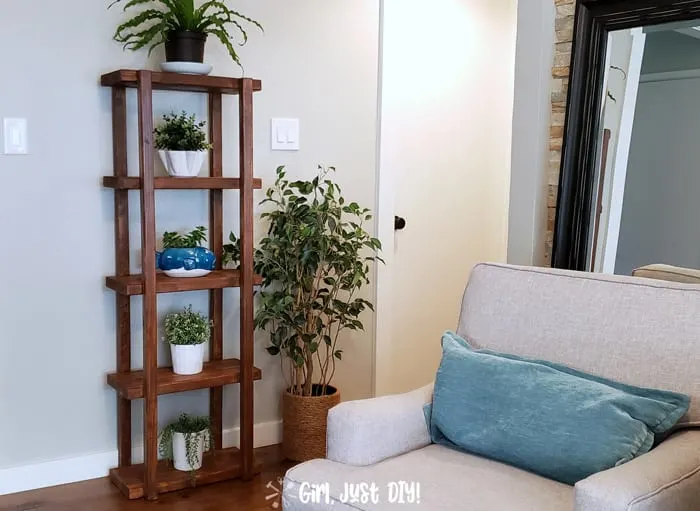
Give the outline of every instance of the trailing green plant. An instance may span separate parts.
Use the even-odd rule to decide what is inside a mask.
[[[165,459],[173,461],[173,433],[181,433],[185,436],[186,458],[189,466],[193,467],[197,464],[200,442],[204,442],[204,452],[208,451],[211,447],[211,421],[209,417],[193,416],[183,413],[179,417],[176,421],[165,427],[159,434],[159,449],[161,456]]]
[[[167,314],[164,320],[164,329],[165,339],[169,344],[178,345],[196,345],[205,343],[210,339],[211,331],[213,324],[207,317],[200,313],[192,311],[192,306],[188,305],[184,311],[171,313]]]
[[[160,150],[181,151],[206,151],[211,149],[212,145],[207,142],[207,136],[203,128],[206,124],[205,120],[197,123],[195,115],[189,115],[184,111],[180,114],[171,113],[163,115],[163,124],[155,128],[154,132],[155,138],[154,142],[155,148]]]
[[[115,41],[122,43],[125,49],[136,51],[146,47],[151,53],[153,49],[167,41],[170,33],[187,31],[213,35],[225,46],[231,58],[241,68],[241,63],[234,45],[244,46],[249,38],[245,26],[246,22],[264,31],[260,23],[228,7],[224,0],[208,0],[196,5],[194,0],[115,0],[109,5],[109,9],[116,4],[124,4],[123,11],[140,7],[129,19],[118,26],[113,37]],[[240,43],[237,42],[237,36],[241,37]]]
[[[324,395],[335,374],[337,360],[341,360],[343,351],[338,346],[339,334],[345,330],[364,330],[360,315],[367,309],[373,310],[372,302],[357,296],[362,287],[369,283],[370,265],[376,261],[383,262],[378,255],[382,244],[365,230],[364,223],[372,219],[371,211],[354,202],[346,203],[339,186],[327,177],[336,169],[319,167],[319,174],[311,181],[288,181],[284,167],[278,167],[276,180],[261,203],[275,207],[261,216],[269,222],[268,232],[255,251],[254,270],[263,277],[263,287],[255,320],[256,328],[269,330],[271,340],[267,350],[270,355],[279,355],[290,376],[289,389],[294,395],[311,396],[316,383]]]
[[[199,226],[186,234],[180,234],[176,232],[164,232],[163,237],[163,250],[174,248],[194,248],[202,246],[202,244],[206,242],[207,238],[206,234],[207,230],[204,226]]]

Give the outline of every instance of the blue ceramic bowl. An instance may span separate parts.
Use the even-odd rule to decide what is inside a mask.
[[[215,268],[216,260],[215,254],[211,251],[202,247],[194,248],[177,248],[167,249],[162,252],[156,252],[156,262],[157,268],[165,271],[178,270],[206,270],[210,271]]]

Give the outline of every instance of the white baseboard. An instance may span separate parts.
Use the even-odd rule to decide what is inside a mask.
[[[116,450],[107,452],[49,461],[29,465],[0,469],[0,495],[4,495],[14,493],[103,477],[107,476],[110,469],[117,465],[118,454]],[[255,447],[262,447],[281,443],[282,437],[282,425],[281,420],[255,424],[254,439]],[[240,429],[236,427],[223,431],[223,447],[239,446]],[[143,458],[142,445],[135,445],[132,456],[134,463],[141,463]]]

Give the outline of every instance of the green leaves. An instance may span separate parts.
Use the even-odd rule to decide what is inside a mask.
[[[213,324],[206,316],[192,311],[191,305],[181,312],[168,314],[164,320],[164,327],[165,339],[169,344],[180,345],[197,345],[206,342],[210,339],[211,329]]]
[[[163,250],[174,248],[194,248],[199,247],[208,240],[206,235],[207,229],[203,226],[198,226],[189,233],[184,235],[174,232],[165,232],[163,235]]]
[[[279,355],[289,362],[292,375],[292,391],[306,395],[311,391],[311,381],[314,365],[320,365],[320,385],[328,385],[334,376],[335,360],[342,360],[343,351],[337,348],[339,334],[344,330],[360,330],[364,328],[360,317],[365,310],[374,308],[368,300],[354,297],[369,280],[371,262],[381,261],[377,254],[382,244],[367,232],[363,225],[372,218],[369,211],[355,202],[346,202],[338,185],[327,177],[335,169],[319,167],[319,174],[310,181],[287,181],[284,167],[278,167],[276,183],[267,191],[264,203],[273,207],[262,215],[269,223],[267,236],[261,240],[254,254],[255,271],[263,277],[263,289],[255,321],[256,328],[269,330],[271,339],[267,352],[274,356]]]
[[[159,451],[162,457],[168,460],[173,460],[173,447],[172,442],[174,433],[179,433],[184,435],[185,439],[186,460],[191,467],[195,466],[198,459],[199,446],[204,443],[204,451],[208,451],[212,446],[211,437],[212,439],[211,422],[210,417],[204,417],[192,416],[182,413],[176,421],[165,427],[159,434]]]
[[[159,126],[154,130],[155,138],[154,142],[156,149],[162,150],[181,151],[205,151],[211,149],[212,145],[207,142],[207,138],[204,128],[206,124],[205,120],[197,123],[195,115],[189,115],[184,111],[180,114],[171,113],[163,116],[163,124]]]
[[[140,7],[150,6],[151,7],[135,14],[129,19],[118,26],[113,37],[118,42],[122,43],[126,49],[135,50],[147,47],[151,50],[166,41],[169,32],[188,31],[215,35],[226,48],[232,60],[241,67],[240,60],[234,46],[238,36],[241,38],[240,46],[245,45],[249,37],[244,24],[252,25],[263,31],[261,24],[237,11],[230,9],[224,0],[207,0],[197,9],[194,0],[114,0],[108,8],[122,3],[124,12]]]

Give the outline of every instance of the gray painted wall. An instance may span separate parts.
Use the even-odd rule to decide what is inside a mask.
[[[666,72],[693,69],[700,69],[700,40],[692,37],[671,31],[653,32],[647,34],[644,57],[642,65],[642,74]]]
[[[105,385],[105,374],[115,369],[114,294],[104,289],[103,278],[114,271],[112,192],[101,189],[100,176],[111,173],[111,133],[110,92],[98,86],[99,74],[121,67],[156,67],[163,54],[125,53],[110,37],[121,16],[119,9],[106,10],[106,0],[24,0],[4,3],[0,17],[0,44],[4,71],[0,86],[0,116],[29,118],[30,156],[0,156],[0,214],[5,242],[0,261],[0,469],[56,459],[110,451],[116,448],[115,393]],[[241,52],[247,75],[263,79],[264,91],[255,98],[256,173],[269,184],[278,164],[287,164],[292,175],[312,177],[319,162],[335,166],[347,197],[375,208],[379,0],[321,2],[314,0],[239,0],[236,7],[265,24],[266,34],[251,32],[251,41]],[[372,330],[348,337],[337,383],[346,399],[366,397],[371,393]],[[158,192],[157,231],[187,228],[207,222],[206,192]],[[278,420],[280,391],[284,385],[277,360],[264,353],[265,338],[259,334],[255,362],[263,371],[263,381],[256,383],[256,422]],[[300,117],[302,150],[297,153],[270,152],[270,117]],[[160,398],[161,423],[183,411],[206,414],[208,401],[206,391]],[[232,97],[225,99],[225,175],[237,174],[237,101]],[[155,113],[186,109],[203,117],[207,99],[202,95],[156,93]],[[226,357],[237,355],[237,293],[231,289],[225,293]],[[206,310],[206,292],[162,296],[159,300],[160,313],[192,303],[196,310]],[[206,55],[216,74],[239,75],[219,44],[211,40]],[[130,173],[138,173],[134,92],[129,94]],[[134,365],[140,364],[141,299],[133,298]],[[226,388],[225,427],[238,423],[236,386]],[[237,225],[237,193],[225,192],[225,224],[227,231]],[[134,193],[131,207],[132,258],[138,261],[138,199]],[[140,437],[140,406],[135,405],[135,441]],[[164,345],[159,356],[162,364],[169,361]]]

